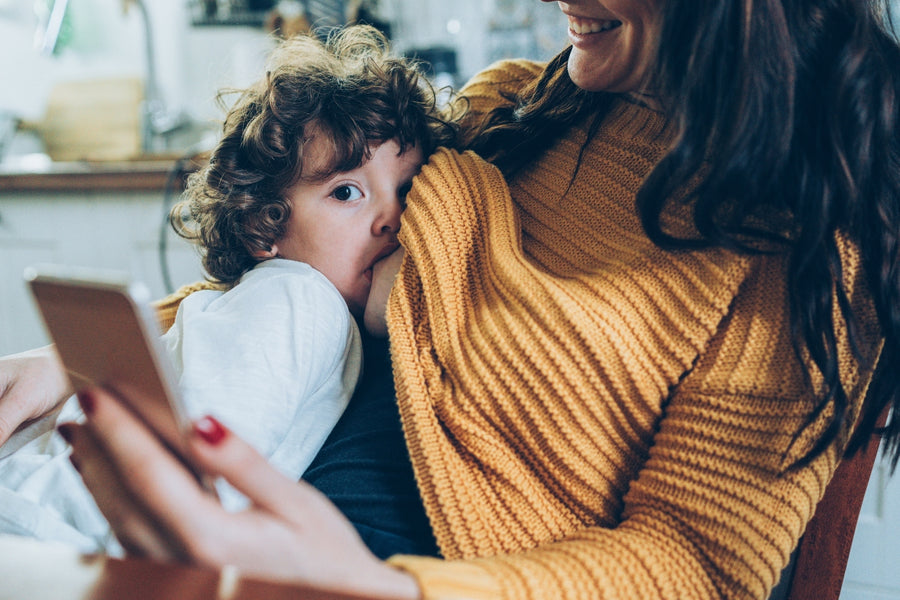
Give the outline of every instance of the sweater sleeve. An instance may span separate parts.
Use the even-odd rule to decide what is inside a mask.
[[[525,446],[511,452],[476,429],[479,423],[496,419],[491,405],[464,396],[445,404],[441,390],[457,393],[481,367],[471,348],[457,347],[452,329],[495,311],[499,293],[510,303],[521,300],[513,290],[487,290],[477,275],[491,269],[516,268],[507,248],[491,246],[474,224],[513,217],[501,214],[509,193],[498,172],[473,155],[444,152],[436,158],[440,172],[428,169],[445,195],[462,189],[461,215],[444,214],[429,226],[411,220],[428,217],[411,202],[401,233],[408,254],[390,299],[388,313],[398,397],[412,458],[429,515],[447,560],[405,556],[392,557],[391,563],[416,575],[427,598],[765,598],[781,572],[837,465],[839,452],[834,446],[806,467],[785,470],[785,466],[804,453],[821,430],[819,423],[801,430],[819,381],[808,382],[791,344],[784,312],[784,262],[775,256],[733,261],[735,276],[726,278],[721,317],[707,323],[710,334],[663,398],[647,439],[627,437],[642,424],[630,421],[626,404],[635,390],[613,390],[621,399],[615,432],[631,457],[634,475],[617,484],[622,503],[610,502],[610,511],[591,513],[586,506],[571,507],[576,524],[551,524],[543,538],[491,539],[506,523],[478,529],[460,489],[473,486],[475,495],[497,497],[496,513],[519,501],[509,532],[526,530],[525,521],[555,518],[539,510],[529,512],[531,497],[512,499],[495,493],[495,486],[517,487],[520,470],[509,463],[527,460]],[[868,348],[861,362],[853,358],[847,339],[841,339],[841,371],[857,413],[872,373],[857,365],[874,363],[877,347]],[[566,414],[580,409],[543,396],[538,406],[526,407],[535,439],[548,432],[533,429],[556,426],[561,431]],[[586,448],[573,448],[578,457],[556,455],[561,464],[538,465],[545,475],[586,462],[603,472],[610,458]],[[849,283],[864,327],[860,339],[879,339],[859,278]],[[605,377],[615,357],[598,355],[596,370]],[[472,479],[448,477],[445,464],[455,464]],[[452,529],[460,522],[471,539],[462,543]],[[579,474],[573,469],[559,478],[558,487]],[[858,259],[848,247],[848,272],[857,272],[852,263]],[[518,378],[541,377],[540,372],[517,372]],[[478,443],[496,446],[480,457]],[[475,235],[456,237],[453,232],[471,230]],[[448,365],[446,356],[460,360],[460,365]],[[499,433],[510,422],[493,423]],[[685,286],[702,290],[703,280]],[[502,457],[492,464],[483,457]],[[416,236],[425,227],[430,235]],[[497,337],[498,349],[507,340]],[[496,272],[492,280],[506,280]]]

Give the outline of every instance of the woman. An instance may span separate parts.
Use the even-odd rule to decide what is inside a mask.
[[[336,508],[312,488],[281,479],[231,433],[209,418],[196,422],[191,447],[201,464],[251,497],[256,508],[237,515],[224,514],[156,442],[100,389],[81,396],[89,424],[64,428],[75,448],[74,461],[125,545],[137,553],[214,565],[233,564],[258,575],[403,597],[585,597],[764,598],[776,582],[841,456],[867,441],[876,417],[888,406],[899,407],[897,375],[884,372],[862,406],[877,361],[896,361],[900,344],[900,269],[896,231],[900,209],[897,43],[883,31],[875,4],[856,0],[713,2],[703,6],[670,0],[578,0],[558,5],[569,17],[571,46],[544,68],[526,62],[503,63],[480,74],[462,91],[470,106],[463,126],[472,147],[502,170],[502,174],[476,155],[439,151],[416,180],[400,232],[407,257],[381,263],[386,278],[400,261],[386,311],[397,397],[418,486],[443,559],[404,555],[377,561]],[[895,461],[900,423],[893,417],[887,429]],[[379,319],[373,291],[369,322]]]

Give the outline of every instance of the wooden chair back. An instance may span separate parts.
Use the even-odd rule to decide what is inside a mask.
[[[788,566],[782,574],[781,580],[770,596],[770,600],[839,600],[847,564],[860,511],[879,447],[877,438],[850,458],[840,464],[826,490]],[[887,416],[887,410],[879,420],[879,426],[883,426]]]

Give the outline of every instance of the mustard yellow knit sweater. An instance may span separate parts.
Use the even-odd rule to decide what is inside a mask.
[[[790,343],[783,257],[739,256],[723,251],[670,253],[658,249],[645,237],[635,211],[634,194],[671,139],[659,114],[627,102],[617,106],[585,153],[575,181],[570,182],[586,131],[575,128],[508,184],[491,165],[470,153],[438,152],[415,181],[400,233],[408,254],[392,292],[388,312],[398,401],[417,480],[444,560],[399,555],[390,561],[418,577],[427,598],[764,598],[777,579],[832,474],[839,454],[835,448],[806,468],[781,476],[784,460],[804,451],[816,431],[789,446],[807,413],[812,393]],[[513,90],[539,71],[535,64],[507,61],[479,75],[465,91],[475,118],[502,101],[499,90]],[[863,352],[874,358],[879,338],[852,244],[842,246],[852,301],[863,316],[861,338],[872,342]],[[843,343],[841,370],[857,411],[872,373],[860,370]]]

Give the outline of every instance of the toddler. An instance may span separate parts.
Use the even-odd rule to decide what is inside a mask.
[[[371,286],[373,265],[396,249],[403,199],[426,156],[438,145],[451,142],[456,129],[438,113],[433,90],[410,62],[390,54],[386,39],[370,26],[353,26],[331,33],[323,43],[313,36],[296,37],[279,45],[270,57],[265,76],[241,94],[226,116],[222,137],[204,169],[190,177],[184,197],[171,211],[175,231],[198,245],[209,280],[215,284],[186,296],[180,303],[174,325],[162,336],[190,414],[212,414],[255,446],[289,477],[300,478],[342,413],[356,385],[362,362],[360,335],[356,319],[361,318]],[[36,425],[15,434],[0,450],[0,532],[66,541],[86,552],[117,551],[108,527],[67,459],[67,447],[49,425]],[[244,497],[225,485],[218,489],[225,506],[236,511],[244,505]],[[76,402],[68,401],[59,419],[78,418]]]

